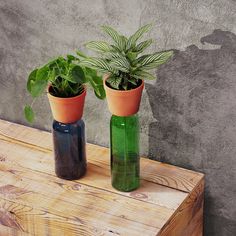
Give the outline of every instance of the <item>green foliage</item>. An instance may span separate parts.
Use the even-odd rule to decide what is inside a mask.
[[[51,92],[53,96],[66,98],[71,97],[78,95],[82,93],[84,89],[84,84],[88,83],[93,89],[96,96],[101,99],[105,99],[105,92],[103,86],[102,77],[98,75],[96,70],[91,68],[88,64],[83,66],[79,65],[81,58],[85,59],[87,56],[78,50],[77,53],[78,57],[71,55],[67,55],[66,58],[62,57],[59,57],[51,61],[39,68],[37,68],[31,72],[28,78],[27,85],[27,89],[30,94],[34,98],[41,96],[45,91],[47,86],[51,86]],[[24,109],[25,118],[26,118],[28,122],[32,123],[34,119],[34,113],[31,106],[26,105]]]
[[[29,123],[33,123],[34,119],[34,113],[31,106],[27,105],[26,105],[24,109],[24,113],[26,118]]]
[[[157,52],[151,54],[143,55],[139,55],[152,44],[153,40],[149,39],[142,42],[138,42],[145,33],[149,32],[151,28],[151,24],[149,24],[144,26],[139,29],[132,35],[128,38],[120,34],[116,30],[109,26],[102,26],[102,31],[106,34],[112,39],[112,43],[101,41],[92,41],[87,43],[86,46],[87,48],[99,53],[99,57],[84,57],[78,64],[82,66],[90,67],[97,70],[102,73],[111,74],[107,82],[112,88],[119,90],[128,90],[137,87],[140,79],[155,79],[155,77],[147,71],[154,69],[163,64],[167,62],[169,58],[173,55],[173,51],[169,51]]]

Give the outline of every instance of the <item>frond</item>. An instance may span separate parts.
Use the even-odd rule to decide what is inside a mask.
[[[148,32],[151,29],[152,25],[153,24],[148,24],[144,26],[137,30],[133,35],[129,37],[127,44],[128,48],[134,47],[138,39],[142,37],[144,33]]]
[[[116,70],[113,69],[105,59],[97,58],[88,58],[84,60],[83,60],[78,64],[85,67],[89,67],[97,70],[103,73],[116,73]]]
[[[136,64],[138,64],[140,69],[144,70],[148,70],[156,68],[156,67],[165,63],[166,63],[169,58],[173,55],[173,51],[168,51],[164,52],[156,53],[153,54],[141,56],[141,57],[137,59]]]
[[[108,52],[112,50],[112,48],[108,43],[101,41],[90,41],[92,42],[88,42],[85,46],[89,49],[93,50],[97,52]]]

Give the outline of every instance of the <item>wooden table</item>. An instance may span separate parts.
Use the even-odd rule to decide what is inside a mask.
[[[178,236],[197,236],[202,235],[203,215],[203,198],[204,178],[203,174],[150,160],[141,157],[141,186],[138,190],[128,193],[119,192],[112,188],[110,181],[109,149],[90,144],[87,145],[87,151],[88,169],[85,177],[77,181],[68,181],[57,178],[54,173],[54,162],[52,150],[52,138],[50,133],[0,120],[0,235],[33,235],[78,236],[103,235],[116,236],[120,235],[131,236],[171,235]]]

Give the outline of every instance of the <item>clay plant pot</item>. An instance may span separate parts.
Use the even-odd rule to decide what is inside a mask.
[[[85,87],[83,93],[77,96],[73,97],[66,98],[56,97],[52,95],[49,91],[50,91],[50,87],[49,85],[47,93],[52,113],[55,120],[59,122],[68,124],[69,123],[73,123],[81,119],[83,112],[84,105],[86,93]]]
[[[109,109],[112,114],[118,116],[130,116],[136,114],[139,110],[142,93],[144,86],[144,84],[143,79],[140,86],[134,89],[124,91],[122,90],[116,90],[111,88],[106,85],[106,81],[109,77],[110,76],[106,75],[104,77],[104,87],[105,89],[108,106]]]

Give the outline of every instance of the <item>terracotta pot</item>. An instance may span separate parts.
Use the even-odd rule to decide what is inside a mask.
[[[142,80],[142,84],[138,87],[137,88],[125,91],[121,90],[116,90],[111,88],[106,85],[106,80],[107,80],[109,76],[105,75],[107,76],[104,76],[104,87],[105,89],[108,106],[109,109],[112,114],[118,116],[130,116],[136,114],[139,110],[140,103],[142,94],[142,91],[144,87],[144,83]]]
[[[83,114],[84,103],[86,94],[86,89],[84,89],[83,93],[77,96],[68,98],[62,98],[51,95],[49,91],[50,87],[49,86],[47,94],[54,119],[59,122],[66,123],[73,123],[77,121],[78,120],[80,120]]]

